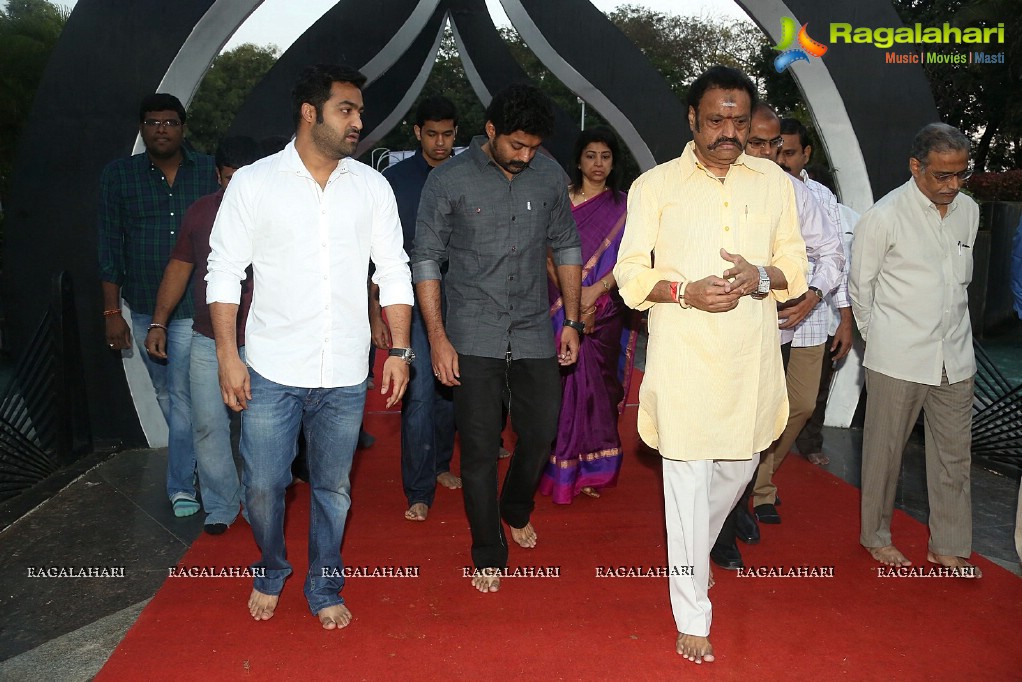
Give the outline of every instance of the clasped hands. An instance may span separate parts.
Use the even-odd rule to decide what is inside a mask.
[[[725,312],[734,309],[742,296],[756,293],[759,287],[759,270],[739,254],[731,254],[722,248],[720,254],[722,258],[733,264],[720,277],[712,275],[699,280],[689,282],[684,293],[685,303],[693,307],[708,312]]]

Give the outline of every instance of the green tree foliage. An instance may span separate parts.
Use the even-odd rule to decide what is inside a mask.
[[[198,150],[213,154],[222,135],[227,132],[243,102],[250,92],[275,63],[280,51],[274,46],[259,46],[247,43],[219,55],[213,62],[199,86],[188,109],[188,128],[190,141]]]
[[[44,0],[8,0],[6,10],[0,8],[0,203],[5,196],[19,139],[33,102],[35,93],[50,55],[68,18],[68,11]]]
[[[1004,24],[1004,44],[982,45],[983,51],[996,53],[1002,50],[1006,56],[1003,64],[927,65],[923,67],[929,81],[942,120],[962,130],[976,141],[973,157],[976,170],[1001,170],[1022,167],[1022,47],[1022,13],[1017,0],[893,0],[894,5],[904,23],[940,27],[945,21],[959,27],[978,26],[995,27],[1000,23]],[[954,52],[963,52],[972,46],[952,45],[945,49]]]

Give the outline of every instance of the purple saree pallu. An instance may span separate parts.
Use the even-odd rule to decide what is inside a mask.
[[[631,372],[636,333],[626,327],[626,320],[632,318],[631,312],[623,303],[615,289],[597,299],[593,331],[582,336],[578,360],[574,365],[562,368],[563,393],[556,440],[539,488],[541,493],[553,496],[554,503],[567,504],[587,486],[597,490],[616,485],[622,459],[621,443],[617,426],[619,414],[623,407]],[[626,201],[622,193],[616,203],[611,190],[572,208],[582,243],[583,270],[582,286],[591,286],[610,273],[616,262],[624,224]],[[565,317],[559,291],[551,282],[550,291],[552,325],[558,342]],[[622,368],[624,383],[619,373]]]

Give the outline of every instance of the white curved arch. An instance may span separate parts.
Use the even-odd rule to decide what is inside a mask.
[[[156,91],[174,94],[187,107],[207,70],[222,48],[250,14],[261,4],[263,0],[223,0],[213,3],[194,28],[179,50]],[[129,353],[122,353],[122,363],[128,385],[142,428],[150,447],[165,447],[168,441],[168,427],[158,403],[149,376],[137,347],[138,340],[132,339],[135,343]],[[141,153],[145,148],[139,135],[134,145],[133,154]],[[122,302],[123,313],[130,327],[130,310],[126,302]]]

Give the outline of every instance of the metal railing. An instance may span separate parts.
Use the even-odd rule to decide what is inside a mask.
[[[50,304],[29,345],[18,362],[12,379],[0,395],[0,503],[10,500],[91,451],[92,443],[72,282],[69,273],[63,272],[54,277]]]

